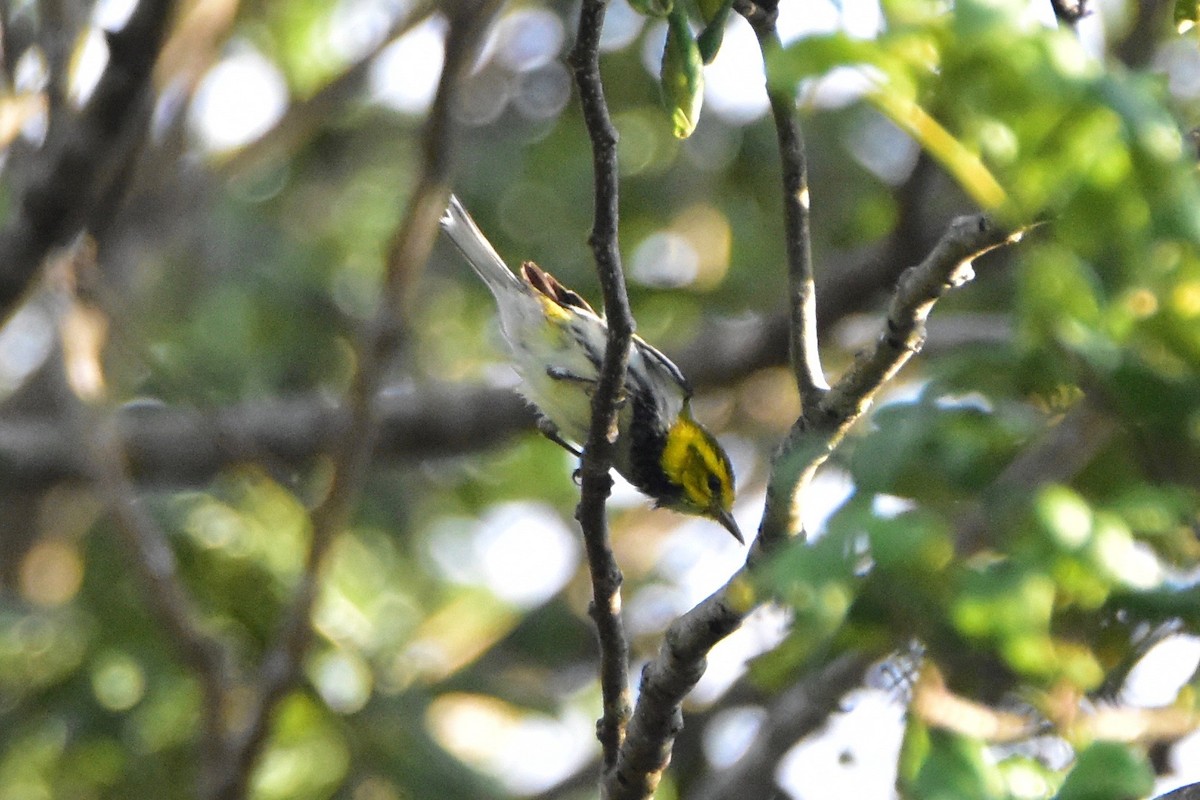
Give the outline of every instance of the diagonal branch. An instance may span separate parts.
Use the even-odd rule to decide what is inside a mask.
[[[628,680],[628,644],[621,616],[620,588],[623,578],[611,548],[605,505],[613,484],[609,473],[613,462],[618,406],[629,358],[634,326],[625,286],[618,245],[618,179],[615,129],[610,119],[599,68],[599,44],[606,6],[605,0],[583,0],[576,41],[570,56],[586,126],[592,144],[594,177],[594,220],[590,241],[603,294],[608,329],[606,349],[592,403],[592,419],[581,467],[581,498],[576,514],[583,532],[593,590],[590,613],[596,625],[600,651],[600,680],[603,699],[603,715],[597,726],[607,773],[615,766],[630,712]]]
[[[937,299],[948,289],[971,279],[970,260],[1017,237],[979,216],[956,219],[924,261],[903,273],[890,306],[885,331],[874,348],[863,354],[816,409],[809,409],[796,423],[773,463],[763,520],[746,564],[722,587],[673,623],[657,656],[644,668],[639,699],[631,718],[614,779],[609,782],[613,798],[649,798],[669,762],[673,739],[682,725],[681,702],[703,674],[708,651],[737,628],[762,599],[757,596],[752,573],[764,554],[800,534],[796,500],[877,391],[920,346],[924,323]]]
[[[922,263],[907,270],[902,274],[888,310],[885,328],[872,349],[860,354],[851,367],[834,386],[821,404],[821,413],[835,420],[852,420],[861,415],[877,392],[924,345],[926,321],[935,303],[945,292],[969,282],[974,276],[972,261],[993,249],[1019,239],[1021,233],[999,226],[984,215],[958,217],[933,250]]]
[[[148,119],[153,91],[149,77],[163,40],[173,5],[169,0],[142,0],[122,29],[108,35],[109,63],[88,103],[76,118],[65,111],[52,117],[46,143],[34,178],[18,198],[16,211],[0,234],[0,320],[6,319],[21,300],[50,249],[66,244],[83,226],[87,218],[107,192],[111,182],[118,179]]]
[[[492,0],[456,4],[451,15],[444,67],[430,115],[423,132],[421,174],[393,240],[388,257],[380,307],[364,334],[357,351],[357,367],[347,398],[349,420],[346,434],[334,449],[332,479],[323,499],[311,513],[312,533],[304,569],[290,603],[264,655],[258,675],[248,724],[228,740],[228,758],[214,764],[206,797],[234,800],[244,795],[251,772],[264,746],[273,710],[298,680],[302,659],[312,641],[311,612],[316,599],[327,554],[347,523],[365,476],[380,426],[375,403],[385,375],[402,342],[404,312],[411,286],[418,277],[433,246],[440,216],[450,195],[452,130],[451,103],[458,76],[472,63],[479,41],[497,4]]]
[[[925,339],[925,323],[936,301],[947,291],[973,279],[972,260],[1020,237],[1020,233],[999,226],[983,215],[958,217],[952,223],[926,258],[919,264],[902,272],[888,309],[884,330],[872,348],[862,352],[816,408],[805,409],[775,456],[768,485],[766,505],[758,544],[765,548],[803,533],[796,501],[820,467],[867,408],[881,387],[922,347]]]

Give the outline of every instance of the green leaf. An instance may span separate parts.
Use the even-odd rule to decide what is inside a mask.
[[[668,17],[668,34],[663,56],[661,72],[661,83],[664,103],[671,116],[674,136],[681,139],[689,137],[694,130],[699,118],[703,96],[703,62],[698,45],[689,25],[686,14],[680,7],[674,7]]]
[[[804,37],[784,48],[773,50],[767,56],[767,72],[771,87],[791,92],[802,79],[821,75],[837,67],[864,64],[883,68],[887,61],[880,46],[874,42],[852,38],[842,32]]]
[[[990,484],[1009,461],[1031,428],[1031,420],[1022,412],[994,411],[967,404],[957,406],[939,403],[936,398],[925,396],[916,402],[890,405],[880,409],[872,419],[877,429],[857,443],[851,461],[852,469],[861,489],[912,498],[925,503],[943,503],[974,495]]]
[[[1200,17],[1200,3],[1195,2],[1195,0],[1176,0],[1173,11],[1174,21],[1178,27],[1182,23],[1190,22],[1195,23]]]
[[[943,521],[935,515],[919,511],[899,515],[892,519],[871,518],[866,525],[871,546],[871,554],[879,568],[889,571],[926,577],[939,572],[947,566],[953,557],[953,546],[949,531]]]
[[[630,6],[643,15],[658,18],[666,17],[673,10],[673,0],[629,0]]]
[[[1075,766],[1067,776],[1055,800],[1131,800],[1151,794],[1154,784],[1154,773],[1144,758],[1123,745],[1111,742],[1095,742],[1078,755]]]
[[[915,729],[911,725],[907,737],[917,735],[920,739],[920,747],[906,748],[910,763],[905,766],[911,778],[902,781],[906,784],[904,797],[926,800],[959,800],[963,798],[975,798],[982,800],[1002,797],[1003,782],[995,766],[985,756],[983,743],[977,740],[940,730]]]
[[[842,625],[855,599],[858,584],[853,572],[856,560],[851,543],[855,530],[847,527],[831,530],[815,541],[807,544],[797,541],[779,550],[759,567],[756,584],[757,595],[772,597],[791,608],[793,613],[792,628],[786,640],[774,650],[755,660],[753,667],[754,678],[766,685],[782,685],[810,663],[814,656],[826,651],[831,638]]]
[[[698,45],[702,59],[705,64],[712,63],[716,56],[723,40],[723,34],[733,2],[729,0],[700,0],[699,5],[707,26],[698,38]]]

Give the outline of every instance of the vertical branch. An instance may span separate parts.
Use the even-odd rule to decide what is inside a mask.
[[[791,434],[781,445],[773,461],[764,516],[755,548],[760,549],[801,533],[796,497],[831,450],[833,444],[824,436],[813,436],[815,424],[820,422],[817,412],[829,388],[820,362],[815,287],[810,228],[810,196],[807,171],[807,156],[803,135],[796,117],[793,97],[772,87],[768,79],[767,89],[780,152],[789,292],[789,350],[801,403],[801,413]],[[780,46],[776,28],[778,0],[737,0],[735,6],[755,31],[765,65],[770,49]]]
[[[229,739],[224,756],[209,766],[205,798],[232,800],[243,797],[253,768],[264,747],[273,710],[298,680],[303,658],[312,641],[311,616],[327,555],[347,523],[367,470],[379,428],[376,399],[386,371],[403,340],[403,317],[411,288],[418,278],[434,242],[439,219],[449,197],[452,136],[451,103],[455,81],[473,59],[481,35],[498,3],[494,0],[474,0],[453,5],[445,48],[445,61],[435,99],[422,135],[422,172],[389,248],[380,307],[357,347],[357,367],[346,399],[349,427],[333,454],[333,476],[324,498],[311,513],[312,533],[304,569],[290,603],[261,662],[248,724]]]
[[[808,411],[815,407],[828,387],[819,357],[815,287],[810,228],[810,194],[807,169],[807,153],[802,131],[795,117],[795,102],[792,96],[771,87],[768,81],[768,96],[780,152],[790,310],[789,350],[803,410]],[[780,46],[776,30],[777,0],[738,0],[737,9],[749,22],[756,34],[764,59],[771,48]]]
[[[618,245],[618,181],[616,148],[617,134],[609,115],[599,68],[599,43],[606,5],[605,0],[584,0],[580,14],[577,37],[570,59],[579,93],[584,120],[592,143],[594,175],[594,220],[590,239],[604,300],[604,310],[608,325],[607,345],[592,403],[592,420],[581,468],[581,499],[576,514],[582,528],[593,589],[590,613],[597,627],[601,661],[600,678],[604,709],[596,731],[602,745],[606,772],[615,767],[630,712],[628,681],[628,645],[621,616],[620,588],[623,578],[611,548],[604,505],[613,486],[609,472],[612,465],[617,426],[617,412],[627,367],[634,326],[625,286]]]

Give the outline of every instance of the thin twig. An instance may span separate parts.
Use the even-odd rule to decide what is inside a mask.
[[[803,409],[815,406],[828,388],[819,354],[816,295],[810,229],[810,190],[808,180],[806,148],[802,131],[796,118],[794,99],[790,94],[768,87],[768,97],[776,130],[781,162],[782,191],[785,225],[785,242],[788,266],[790,322],[789,351]],[[735,6],[755,31],[764,60],[772,49],[781,46],[776,29],[777,4],[740,0]]]
[[[608,330],[606,349],[592,403],[592,419],[581,467],[581,498],[576,514],[582,528],[593,590],[590,613],[596,625],[600,652],[600,679],[604,711],[597,728],[607,772],[615,767],[630,712],[628,680],[628,644],[621,616],[620,589],[623,577],[611,549],[605,507],[613,483],[609,473],[613,459],[618,406],[625,380],[634,325],[625,286],[618,245],[618,180],[615,129],[610,119],[599,68],[599,44],[606,6],[605,0],[583,0],[576,41],[569,58],[580,95],[583,117],[592,144],[594,177],[594,219],[590,241],[603,294]]]
[[[147,121],[152,91],[149,78],[174,5],[170,0],[142,0],[122,29],[108,35],[109,63],[86,106],[76,118],[61,114],[52,117],[45,147],[35,177],[19,198],[17,208],[0,235],[0,320],[9,317],[37,273],[43,259],[53,247],[64,245],[79,231],[87,217],[127,161],[127,155]]]
[[[925,338],[925,322],[936,301],[947,291],[973,279],[972,261],[991,250],[1015,240],[1020,234],[997,225],[984,215],[955,218],[947,232],[924,261],[902,274],[888,310],[885,329],[871,350],[861,353],[849,370],[837,382],[821,404],[821,411],[826,416],[839,421],[857,418],[868,405],[875,394],[922,346]]]
[[[230,740],[228,758],[222,765],[207,796],[224,800],[243,797],[251,771],[264,746],[273,710],[298,679],[302,659],[312,639],[311,612],[319,588],[323,564],[338,535],[344,530],[365,476],[380,425],[375,403],[386,372],[402,339],[402,317],[408,291],[431,251],[440,217],[450,194],[451,106],[454,86],[463,70],[470,64],[496,3],[484,0],[456,5],[446,40],[446,58],[434,103],[424,129],[422,171],[392,245],[388,259],[381,304],[358,349],[357,367],[348,396],[349,428],[333,454],[333,477],[323,500],[311,513],[312,533],[304,570],[261,664],[249,723]]]

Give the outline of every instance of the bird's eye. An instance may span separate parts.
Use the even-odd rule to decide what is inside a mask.
[[[715,474],[709,474],[707,480],[707,484],[709,492],[712,497],[718,497],[721,495],[722,483],[719,477]]]

